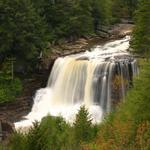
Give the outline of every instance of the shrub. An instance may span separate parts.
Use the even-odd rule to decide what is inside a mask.
[[[17,95],[18,96],[22,90],[22,84],[19,78],[16,78],[12,77],[12,63],[10,59],[8,57],[7,60],[6,58],[2,64],[1,63],[0,70],[0,104],[5,102],[14,101]]]
[[[13,80],[3,81],[0,80],[0,103],[8,102],[13,101],[17,98],[15,97],[18,96],[22,90],[22,85],[21,81],[17,78]]]
[[[43,118],[41,122],[42,123],[35,122],[33,125],[26,134],[17,132],[13,134],[10,140],[9,146],[11,150],[77,150],[74,144],[72,143],[74,142],[73,139],[72,128],[66,123],[62,117],[58,117],[46,116],[48,117]],[[17,147],[18,147],[18,149],[14,148]]]
[[[9,141],[8,148],[9,146],[8,150],[10,149],[11,150],[27,150],[26,139],[27,141],[26,136],[26,135],[19,132],[14,132],[14,133],[11,137]]]

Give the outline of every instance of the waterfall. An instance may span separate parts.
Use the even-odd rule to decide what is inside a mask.
[[[114,102],[117,102],[117,100],[124,99],[125,93],[129,86],[132,81],[132,77],[138,73],[137,62],[127,51],[129,47],[129,42],[130,38],[126,36],[126,38],[107,43],[103,45],[93,47],[90,51],[86,51],[86,52],[59,58],[56,60],[53,67],[48,80],[47,87],[42,89],[38,90],[34,98],[34,103],[31,112],[27,115],[25,120],[15,123],[16,128],[24,128],[32,125],[32,122],[36,120],[40,121],[42,118],[48,114],[55,116],[61,115],[63,117],[68,121],[72,123],[75,118],[75,115],[78,111],[81,105],[85,105],[89,110],[94,122],[99,122],[103,119],[104,114],[110,112],[113,108]],[[119,95],[116,99],[116,96],[119,92]]]

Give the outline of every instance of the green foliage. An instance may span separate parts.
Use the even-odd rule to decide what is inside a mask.
[[[1,144],[0,145],[0,150],[5,150],[4,146]]]
[[[20,80],[16,78],[17,79],[7,81],[1,80],[0,81],[0,103],[8,102],[13,101],[16,99],[16,95],[17,96],[21,93],[22,89],[22,84]]]
[[[150,121],[150,112],[149,114],[150,107],[149,103],[150,95],[150,77],[149,79],[150,73],[150,66],[149,62],[146,62],[142,60],[140,62],[140,77],[136,79],[135,84],[134,82],[134,87],[127,95],[127,102],[126,100],[125,105],[120,108],[120,112],[125,116],[127,114],[123,114],[127,111],[125,110],[128,110],[128,114],[131,115],[132,118],[134,118],[135,123],[139,124],[141,122],[146,120]]]
[[[71,3],[73,2],[66,0],[55,1],[57,2],[50,0],[42,0],[35,1],[37,0],[32,0],[33,3],[37,11],[43,18],[44,15],[44,19],[48,26],[51,36],[51,42],[54,41],[58,40],[66,36],[68,28],[69,19],[69,15],[71,11],[72,7]]]
[[[26,135],[19,132],[14,132],[9,141],[9,145],[8,145],[10,150],[27,150],[26,139],[27,141]]]
[[[131,43],[131,47],[132,47],[134,52],[137,53],[138,53],[147,57],[150,57],[150,45],[149,47],[150,39],[150,26],[149,28],[150,22],[150,10],[149,12],[150,5],[150,1],[148,0],[141,0],[139,4],[138,9],[136,12],[135,21],[136,25],[134,30],[132,39]]]
[[[12,65],[11,63],[12,63],[9,59],[5,59],[0,68],[0,81],[4,80],[2,81],[8,81],[12,79],[12,67],[11,69]]]
[[[37,125],[29,131],[29,133],[27,137],[28,141],[28,149],[35,150],[41,150],[39,149],[45,150],[52,149],[59,150],[64,147],[68,136],[68,132],[67,131],[69,127],[65,121],[60,117],[56,117],[46,116],[48,117],[44,118],[39,126]]]
[[[93,28],[91,12],[90,13],[91,9],[91,5],[90,0],[87,0],[85,4],[85,1],[83,0],[79,0],[79,1],[74,3],[72,12],[70,18],[70,25],[69,29],[70,35],[73,35],[79,37],[85,35],[87,35],[93,32]]]
[[[21,93],[22,89],[22,84],[20,80],[18,78],[12,79],[12,62],[10,60],[6,59],[3,63],[0,69],[0,103],[8,102],[13,101],[15,100],[16,96],[17,96]]]
[[[34,65],[33,61],[36,62],[40,52],[45,50],[48,46],[48,42],[56,43],[62,39],[67,39],[72,40],[83,36],[87,36],[97,32],[98,28],[102,25],[107,25],[112,22],[113,19],[119,19],[128,14],[131,9],[132,13],[136,6],[137,0],[104,0],[86,0],[86,2],[83,0],[12,0],[14,1],[6,0],[0,0],[0,11],[1,15],[0,20],[0,33],[1,37],[0,42],[0,52],[2,57],[11,56],[15,57],[17,61],[21,60],[27,62],[31,62],[28,64]]]
[[[43,16],[49,27],[50,32],[52,33],[52,37],[51,39],[52,41],[56,41],[62,38],[77,38],[83,36],[89,35],[94,32],[99,24],[108,24],[109,21],[111,16],[111,1],[109,0],[104,1],[106,2],[99,0],[87,0],[86,2],[83,0],[71,0],[73,1],[67,0],[61,0],[57,1],[47,0],[38,1],[32,0],[33,3],[40,15]]]
[[[93,135],[92,134],[91,129],[92,131],[92,119],[90,118],[88,110],[84,107],[86,106],[82,106],[81,108],[80,106],[80,109],[77,115],[76,114],[76,118],[74,124],[74,130],[75,138],[78,143],[82,142],[86,142],[91,140]]]
[[[112,20],[115,24],[115,22],[119,22],[120,20],[124,18],[127,19],[133,19],[133,15],[137,7],[138,1],[139,0],[112,0],[112,8],[113,20]]]
[[[112,4],[112,10],[113,18],[113,22],[119,22],[122,17],[126,17],[125,16],[127,12],[127,8],[124,2],[124,0],[114,0]]]
[[[133,18],[134,16],[134,12],[136,11],[138,3],[140,0],[124,0],[126,5],[127,5],[128,13],[129,18]]]
[[[36,12],[30,1],[31,0],[12,0],[14,1],[6,0],[1,0],[0,3],[0,11],[1,15],[0,20],[0,36],[1,34],[0,43],[0,53],[4,56],[13,56],[17,58],[17,59],[21,59],[33,61],[37,58],[41,50],[42,51],[47,45],[47,41],[46,26],[43,22],[43,20]]]
[[[62,39],[73,39],[89,35],[97,31],[101,25],[107,25],[110,23],[118,21],[122,18],[132,18],[137,4],[138,0],[74,0],[1,0],[0,3],[0,54],[2,58],[11,57],[15,57],[18,63],[20,61],[30,62],[31,65],[36,60],[40,52],[45,50],[48,42],[56,42]],[[14,133],[10,140],[9,147],[12,150],[80,150],[83,146],[84,150],[89,148],[94,149],[114,150],[118,149],[125,150],[129,147],[129,149],[149,149],[150,125],[150,107],[149,103],[150,81],[150,66],[147,62],[142,62],[141,69],[142,69],[140,77],[136,79],[133,89],[129,92],[125,102],[119,106],[119,108],[109,115],[109,116],[100,126],[92,125],[92,121],[88,112],[84,106],[80,108],[73,126],[71,126],[60,117],[56,117],[48,116],[42,119],[41,123],[35,122],[33,127],[25,134],[18,132]],[[149,20],[150,13],[149,9],[150,3],[148,0],[141,0],[135,18],[136,26],[133,34],[132,47],[135,52],[149,56],[150,29],[149,31],[150,18]],[[0,103],[2,103],[15,100],[16,96],[22,91],[22,85],[20,80],[16,78],[12,81],[11,72],[11,62],[5,59],[0,72]],[[97,135],[99,129],[99,133],[94,143],[87,145],[83,145],[92,141]]]
[[[12,150],[19,150],[19,149],[24,150],[24,149],[29,150],[74,150],[78,148],[74,145],[73,141],[74,143],[72,136],[72,128],[64,121],[62,117],[56,117],[48,116],[44,118],[43,118],[41,123],[35,122],[32,128],[25,134],[17,132],[18,133],[13,134],[13,135],[10,140],[9,147]],[[16,144],[18,145],[18,149],[17,149],[16,148]]]
[[[94,143],[89,145],[90,149],[94,149],[108,150],[106,149],[114,150],[118,149],[125,150],[128,148],[128,150],[132,150],[143,149],[148,150],[150,147],[149,141],[150,139],[150,115],[149,111],[150,109],[150,105],[149,101],[150,97],[149,92],[150,94],[150,66],[149,62],[145,62],[144,60],[140,61],[140,67],[141,69],[140,76],[135,79],[134,84],[134,88],[129,91],[127,95],[126,100],[122,103],[118,107],[114,112],[110,114],[100,126],[99,131],[99,133]]]
[[[109,25],[110,21],[111,23],[112,18],[112,14],[111,9],[112,5],[111,0],[105,0],[105,2],[101,0],[93,0],[91,5],[92,7],[92,14],[93,20],[94,30],[96,33],[99,27],[100,29],[101,25]]]
[[[47,48],[49,42],[56,43],[62,40],[67,40],[71,41],[77,38],[81,37],[95,34],[99,28],[103,25],[103,26],[108,25],[115,20],[119,20],[123,17],[129,16],[129,12],[131,15],[136,8],[137,0],[86,0],[86,2],[83,0],[12,0],[14,1],[6,0],[0,0],[0,11],[1,15],[0,20],[0,52],[2,58],[9,57],[15,57],[17,62],[26,62],[22,65],[28,64],[27,68],[33,68],[38,59],[39,54]]]
[[[15,132],[11,138],[10,139],[9,145],[8,145],[11,150],[20,150],[18,149],[25,150],[80,150],[81,148],[81,144],[84,142],[88,142],[93,139],[96,135],[97,133],[97,129],[98,129],[96,125],[92,125],[91,120],[89,117],[89,112],[83,107],[85,106],[81,107],[78,114],[77,114],[75,123],[74,123],[72,127],[70,124],[66,123],[62,117],[56,117],[48,116],[42,119],[41,123],[35,122],[28,132],[26,133]]]

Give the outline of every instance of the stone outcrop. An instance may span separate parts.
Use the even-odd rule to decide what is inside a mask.
[[[117,25],[116,25],[109,31],[111,35],[111,38],[115,38],[114,39],[118,38],[122,38],[126,36],[126,35],[130,35],[132,32],[134,25],[135,24],[119,24]]]
[[[10,136],[14,129],[14,127],[13,123],[10,122],[6,120],[0,120],[0,142],[4,141],[6,139]]]
[[[94,36],[81,38],[73,42],[66,42],[53,46],[51,46],[50,51],[47,56],[42,58],[41,63],[40,69],[41,68],[45,70],[49,70],[50,71],[56,58],[65,56],[78,53],[83,52],[87,50],[91,50],[89,49],[94,45],[102,44],[110,40],[113,40],[125,37],[126,35],[130,35],[133,29],[134,25],[132,24],[128,24],[124,23],[126,24],[118,24],[109,28],[107,26],[107,32],[106,31],[104,32],[103,30],[99,31],[99,36]],[[102,28],[106,28],[106,27],[104,27]]]

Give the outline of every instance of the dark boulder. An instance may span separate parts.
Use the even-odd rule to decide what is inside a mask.
[[[6,139],[10,136],[14,129],[14,127],[13,123],[3,120],[0,120],[0,141],[2,141]]]

